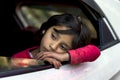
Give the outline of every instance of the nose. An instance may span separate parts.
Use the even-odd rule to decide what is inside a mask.
[[[49,46],[51,51],[52,51],[56,52],[58,47],[58,44],[60,43],[55,42],[53,44],[52,42]]]

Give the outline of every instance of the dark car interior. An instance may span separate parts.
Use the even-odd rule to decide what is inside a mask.
[[[34,45],[39,45],[39,39],[37,35],[35,34],[39,28],[38,28],[40,24],[36,25],[33,25],[36,23],[30,24],[32,22],[33,18],[31,18],[31,22],[27,22],[27,19],[30,18],[26,16],[27,14],[27,10],[32,11],[32,9],[34,14],[35,12],[35,11],[39,13],[40,11],[36,9],[42,8],[40,10],[45,13],[44,14],[41,14],[42,18],[44,18],[44,20],[46,20],[46,16],[43,15],[45,14],[46,13],[47,17],[48,17],[54,14],[59,12],[60,13],[64,12],[66,10],[69,12],[74,9],[75,6],[76,10],[72,11],[74,12],[73,14],[77,15],[81,12],[80,11],[76,9],[80,9],[82,10],[83,14],[82,12],[81,16],[84,16],[83,12],[84,14],[85,12],[85,16],[86,16],[83,21],[87,23],[89,27],[89,24],[93,33],[92,38],[91,44],[92,43],[98,46],[99,46],[99,36],[98,32],[95,32],[100,28],[94,26],[98,25],[96,24],[94,24],[95,20],[93,18],[92,19],[90,14],[87,13],[90,11],[85,10],[85,6],[83,6],[83,4],[79,2],[72,0],[68,2],[66,2],[63,0],[58,1],[56,0],[48,1],[50,0],[33,0],[35,1],[30,0],[26,1],[22,0],[17,0],[15,1],[9,6],[11,6],[8,12],[11,13],[8,16],[7,23],[3,29],[2,34],[3,34],[1,40],[1,46],[0,50],[1,56],[6,56],[11,57],[13,54],[23,50],[29,47],[36,46]],[[48,14],[49,13],[45,12],[47,10],[50,12],[49,9],[50,7],[54,11]],[[62,6],[67,8],[65,9],[60,8],[63,7]],[[40,15],[36,14],[37,17],[40,16]],[[42,23],[42,20],[40,20],[38,21]],[[24,10],[25,10],[26,8],[26,14]],[[25,17],[26,19],[26,24],[25,21]],[[31,15],[35,15],[33,14],[31,13]],[[52,7],[49,6],[53,5],[52,6]],[[45,10],[44,8],[45,8],[47,9]],[[58,9],[58,11],[55,10]],[[47,6],[49,7],[45,7],[46,6]],[[87,20],[90,19],[89,21]],[[55,8],[56,7],[58,8]]]

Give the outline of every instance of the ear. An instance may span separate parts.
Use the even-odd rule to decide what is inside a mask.
[[[82,21],[81,16],[77,16],[79,21]]]
[[[45,34],[46,31],[44,30],[43,29],[42,34]]]

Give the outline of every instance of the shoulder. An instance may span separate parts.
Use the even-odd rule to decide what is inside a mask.
[[[24,50],[17,53],[12,56],[14,58],[30,58],[29,52],[39,47],[40,46],[35,46]]]

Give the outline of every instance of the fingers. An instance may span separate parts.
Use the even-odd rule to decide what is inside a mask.
[[[41,61],[42,60],[45,58],[50,57],[48,58],[53,58],[57,59],[57,60],[62,62],[65,61],[69,61],[69,54],[67,53],[61,53],[49,52],[44,52],[42,53],[41,53],[39,57],[40,57]]]
[[[34,56],[35,59],[42,60],[45,58],[52,57],[50,58],[55,58],[55,54],[52,52],[41,52],[37,54]]]
[[[37,53],[35,56],[34,54],[34,58],[38,60],[43,60],[40,58],[42,58],[44,54],[42,53],[44,52],[41,52]]]
[[[39,55],[39,59],[42,60],[45,58],[49,57],[53,57],[52,54],[51,54],[48,52],[43,52]]]
[[[49,58],[47,57],[52,58],[54,58],[58,60],[58,61],[62,61],[62,56],[63,58],[62,54],[57,53],[53,52],[44,52],[40,55],[40,59],[43,60],[45,58]]]
[[[65,61],[69,61],[69,57],[68,53],[61,53],[49,52],[41,52],[35,55],[35,59],[42,60],[45,58],[53,58],[57,59],[57,60],[62,62]]]
[[[47,61],[51,64],[53,64],[56,69],[58,69],[62,66],[61,62],[55,59],[51,58],[46,58],[43,60]]]
[[[51,64],[53,64],[56,69],[57,69],[61,68],[59,67],[62,66],[61,62],[60,61],[60,57],[58,56],[62,56],[57,54],[58,53],[50,52],[41,52],[37,54],[33,57],[36,58],[34,59],[47,61]]]

